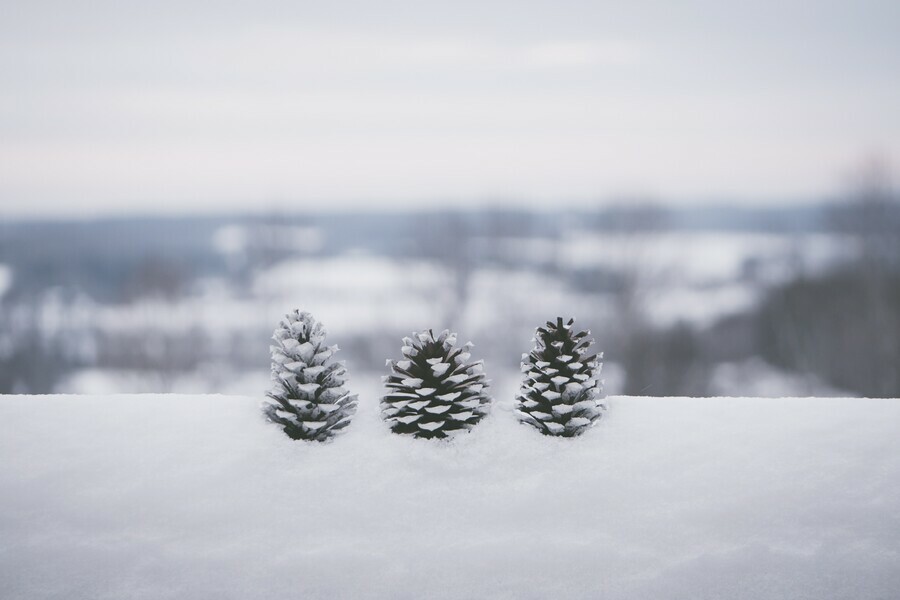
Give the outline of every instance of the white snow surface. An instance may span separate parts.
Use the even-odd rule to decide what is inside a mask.
[[[897,598],[900,578],[900,401],[865,399],[712,399],[610,397],[605,417],[581,438],[555,440],[517,423],[506,400],[469,433],[445,443],[392,435],[379,419],[375,391],[361,397],[359,413],[346,433],[329,444],[294,442],[262,417],[257,397],[162,395],[0,397],[0,598],[120,599],[443,598],[730,598]]]

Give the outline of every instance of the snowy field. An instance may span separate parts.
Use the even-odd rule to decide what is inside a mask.
[[[203,264],[224,264],[225,270],[184,275],[180,293],[170,296],[148,292],[120,302],[50,280],[44,293],[16,295],[16,283],[27,290],[33,273],[2,263],[0,269],[0,345],[0,358],[20,355],[37,365],[36,352],[62,356],[39,374],[23,374],[10,364],[3,391],[21,393],[36,391],[90,394],[153,392],[254,394],[268,381],[268,337],[283,315],[296,308],[308,309],[327,325],[331,339],[343,347],[352,372],[379,368],[411,329],[450,327],[477,344],[477,354],[490,364],[511,366],[527,347],[535,326],[557,315],[577,315],[579,324],[596,332],[611,360],[615,351],[606,341],[626,334],[624,328],[690,326],[701,337],[723,319],[752,316],[774,287],[801,276],[814,278],[853,256],[852,243],[831,234],[775,234],[703,231],[620,233],[582,229],[575,222],[564,236],[471,237],[473,262],[465,266],[423,256],[378,254],[359,239],[351,246],[328,249],[330,230],[313,227],[248,226],[234,223],[213,230]],[[759,360],[732,368],[711,351],[708,393],[726,396],[854,395],[814,380],[811,375],[785,372]],[[262,242],[276,244],[273,262],[261,259],[253,249]],[[723,359],[744,361],[760,357],[760,347],[750,347]],[[609,393],[623,392],[627,371],[607,385]],[[721,343],[720,333],[704,336],[703,344]],[[623,306],[628,306],[635,321],[622,320]],[[751,387],[736,379],[749,372]],[[642,384],[630,389],[658,393]],[[621,289],[622,277],[633,282]]]
[[[578,440],[548,439],[515,422],[507,402],[499,403],[486,421],[452,443],[424,442],[390,434],[378,418],[374,390],[361,395],[360,412],[346,434],[326,446],[292,441],[260,416],[258,397],[164,395],[0,397],[0,598],[120,599],[441,598],[854,598],[898,598],[900,588],[900,400],[820,399],[710,399],[610,397],[610,410],[598,426]]]

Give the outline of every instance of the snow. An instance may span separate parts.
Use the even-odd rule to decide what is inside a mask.
[[[213,247],[222,254],[237,254],[245,251],[249,241],[249,236],[246,228],[239,225],[228,225],[218,229],[213,236]]]
[[[406,329],[410,323],[428,324],[440,322],[445,304],[445,271],[425,261],[394,261],[386,258],[354,255],[330,258],[290,260],[277,263],[268,269],[260,271],[247,291],[240,294],[224,292],[221,286],[206,286],[197,294],[176,300],[148,299],[128,304],[100,304],[82,295],[74,300],[51,294],[35,308],[40,327],[46,336],[58,335],[73,339],[90,338],[96,330],[114,334],[142,334],[148,331],[176,335],[192,330],[199,331],[216,343],[225,347],[236,333],[258,335],[261,331],[271,332],[286,312],[301,306],[316,315],[328,328],[329,336],[338,339],[389,329]],[[21,321],[30,315],[13,313],[10,320]],[[398,298],[397,289],[404,289],[404,294]]]
[[[720,363],[714,367],[710,380],[710,389],[713,394],[726,394],[728,390],[743,389],[757,396],[777,397],[782,396],[803,396],[838,397],[851,395],[847,391],[834,388],[812,374],[793,373],[781,370],[759,358],[755,357],[740,361]]]
[[[445,374],[446,372],[451,366],[449,363],[438,363],[431,366],[432,371],[435,376],[439,377]]]
[[[377,388],[362,391],[358,414],[347,431],[330,444],[294,442],[260,416],[261,397],[160,395],[0,397],[0,598],[147,598],[250,599],[371,597],[376,598],[890,598],[900,586],[900,401],[857,399],[769,399],[607,398],[610,409],[597,426],[578,439],[551,439],[517,423],[511,411],[515,381],[510,381],[488,419],[448,444],[390,434],[378,415]]]
[[[225,389],[234,394],[250,394],[272,387],[271,376],[268,368],[261,368],[251,371],[238,371],[230,364],[219,363],[215,364],[201,364],[191,372],[166,376],[153,371],[142,370],[102,369],[93,368],[78,370],[62,380],[58,387],[74,394],[104,395],[117,393],[122,389],[132,390],[137,393],[151,393],[164,389],[177,390],[181,393],[199,394],[209,392],[211,388]]]
[[[330,298],[343,299],[364,296],[382,301],[386,295],[396,300],[396,287],[412,280],[416,291],[428,288],[435,289],[444,286],[446,277],[442,270],[424,261],[395,261],[383,257],[350,254],[336,257],[290,260],[281,262],[260,273],[254,281],[254,290],[262,296],[298,295],[319,294]]]
[[[315,227],[287,226],[282,225],[260,224],[249,226],[231,224],[219,228],[214,234],[212,240],[213,247],[220,253],[231,256],[237,256],[242,255],[248,251],[254,242],[259,243],[258,240],[265,240],[266,247],[273,249],[291,250],[307,253],[319,251],[325,243],[325,235],[321,230]]]
[[[762,279],[771,282],[782,281],[789,276],[791,268],[798,267],[809,273],[819,272],[846,257],[846,241],[838,236],[827,234],[809,234],[787,235],[763,233],[717,232],[697,232],[593,233],[580,231],[566,238],[559,252],[559,263],[574,267],[600,266],[615,270],[639,268],[643,273],[676,278],[698,285],[726,282],[740,278],[747,267],[754,263]]]
[[[691,323],[699,327],[707,327],[714,324],[719,319],[752,311],[764,295],[764,290],[751,282],[734,282],[706,287],[694,287],[683,285],[675,285],[653,290],[646,300],[646,307],[649,318],[654,325],[661,327],[669,327],[681,322]]]

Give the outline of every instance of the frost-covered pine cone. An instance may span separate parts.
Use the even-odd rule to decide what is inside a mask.
[[[357,397],[345,391],[346,369],[343,362],[329,361],[339,347],[324,345],[326,334],[324,327],[309,313],[296,310],[284,318],[272,337],[276,344],[271,345],[273,389],[267,394],[270,399],[263,409],[270,420],[282,426],[286,434],[294,439],[325,441],[349,424],[351,416],[356,412]]]
[[[401,351],[404,358],[398,361],[386,361],[393,372],[384,378],[388,392],[382,400],[382,414],[394,433],[409,434],[422,438],[444,438],[453,433],[470,429],[488,413],[491,399],[486,391],[489,383],[484,377],[482,360],[469,364],[471,342],[455,349],[456,334],[445,330],[437,337],[430,330],[403,339],[404,345]]]
[[[565,323],[560,316],[555,323],[548,321],[545,327],[540,327],[536,330],[535,347],[530,354],[523,354],[522,368],[524,380],[516,399],[516,413],[520,421],[536,428],[544,434],[571,437],[582,433],[599,419],[605,407],[600,399],[602,383],[599,379],[602,355],[586,355],[593,341],[589,337],[590,331],[573,333],[574,318]]]

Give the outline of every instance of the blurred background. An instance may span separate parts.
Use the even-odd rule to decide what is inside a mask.
[[[300,307],[322,319],[356,380],[375,380],[412,330],[449,328],[475,343],[474,355],[504,390],[513,387],[536,325],[559,316],[575,316],[605,353],[606,391],[612,395],[900,396],[900,204],[894,175],[900,140],[900,4],[894,2],[579,2],[378,2],[0,2],[0,393],[222,392],[261,395],[269,386],[269,337],[285,312]]]

